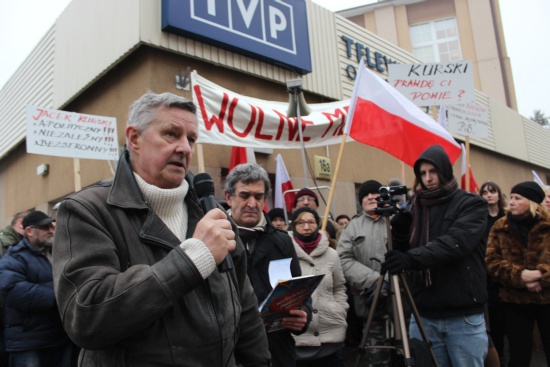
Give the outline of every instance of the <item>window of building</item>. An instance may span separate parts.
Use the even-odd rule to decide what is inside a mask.
[[[410,26],[410,34],[413,54],[425,62],[441,62],[462,60],[456,17],[437,20]]]

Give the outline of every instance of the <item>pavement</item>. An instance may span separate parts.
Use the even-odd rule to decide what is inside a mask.
[[[358,347],[344,346],[344,359],[346,367],[354,367],[357,359],[359,349]],[[550,365],[546,363],[546,359],[543,351],[535,346],[535,350],[533,350],[532,358],[531,362],[530,367],[546,367]],[[363,357],[360,363],[360,367],[369,367]],[[421,366],[414,366],[417,367],[423,367]],[[505,365],[500,367],[506,367]]]

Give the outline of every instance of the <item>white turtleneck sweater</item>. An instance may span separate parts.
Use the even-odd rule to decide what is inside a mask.
[[[172,189],[163,189],[145,182],[138,174],[134,172],[135,179],[145,199],[150,206],[160,218],[177,237],[182,242],[180,246],[195,265],[205,280],[216,268],[214,257],[207,247],[201,240],[194,238],[186,238],[188,226],[188,213],[187,206],[184,199],[188,192],[189,188],[188,182],[185,179],[179,187]]]

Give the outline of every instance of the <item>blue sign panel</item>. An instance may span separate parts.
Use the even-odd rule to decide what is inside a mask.
[[[301,74],[311,73],[311,64],[306,5],[305,0],[162,0],[162,30],[191,38],[242,54],[286,67]]]

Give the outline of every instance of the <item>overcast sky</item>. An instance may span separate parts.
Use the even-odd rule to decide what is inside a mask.
[[[506,46],[511,62],[519,110],[522,115],[530,117],[535,109],[541,109],[548,117],[550,114],[550,99],[547,94],[550,83],[550,49],[548,45],[550,5],[550,0],[500,0],[500,4],[504,27]],[[70,2],[70,0],[0,0],[0,89],[5,84]],[[332,11],[345,9],[373,2],[372,0],[312,0]]]

